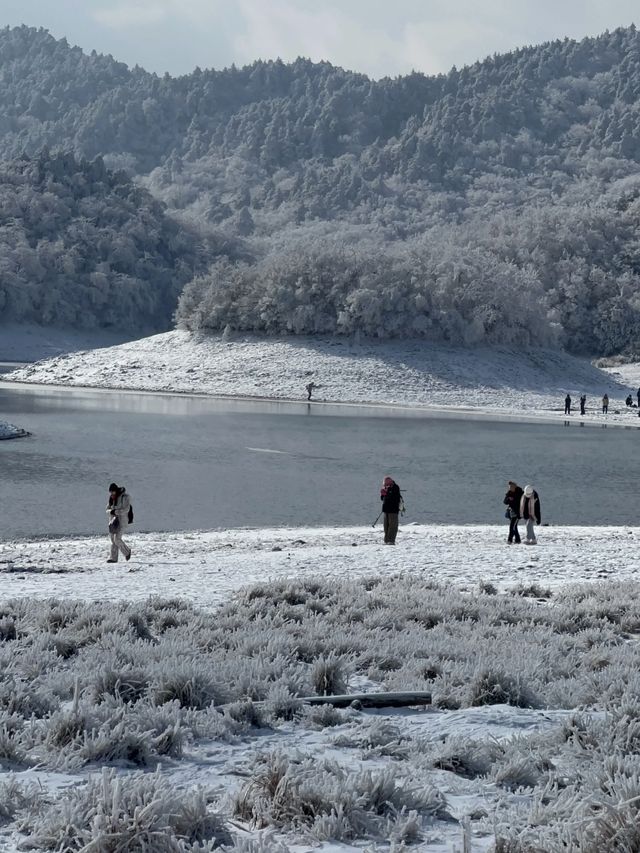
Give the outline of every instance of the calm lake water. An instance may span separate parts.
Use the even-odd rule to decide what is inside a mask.
[[[508,478],[533,483],[540,493],[544,521],[554,524],[637,524],[640,431],[632,429],[545,425],[433,416],[409,411],[299,403],[263,403],[187,397],[11,386],[0,384],[0,416],[34,433],[31,438],[0,442],[0,537],[97,533],[105,530],[107,487],[112,480],[127,486],[135,506],[136,530],[213,529],[244,526],[351,525],[372,524],[379,511],[379,485],[388,472],[400,483],[407,503],[406,523],[504,523],[502,502]]]

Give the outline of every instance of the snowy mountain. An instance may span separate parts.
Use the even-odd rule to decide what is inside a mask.
[[[61,148],[89,161],[100,155],[108,169],[123,169],[166,205],[179,224],[179,243],[195,228],[210,270],[190,264],[185,247],[166,240],[166,251],[185,260],[171,281],[176,289],[192,277],[178,308],[178,321],[189,329],[421,338],[451,344],[559,345],[581,354],[634,353],[640,334],[637,215],[640,203],[638,125],[640,35],[631,27],[577,42],[566,40],[522,49],[432,78],[418,74],[375,82],[327,63],[262,61],[241,69],[195,71],[181,78],[160,77],[53,39],[46,31],[22,27],[0,31],[0,154],[8,159]],[[147,258],[139,245],[120,261],[129,277]],[[155,307],[141,300],[139,321],[159,329]],[[19,235],[5,232],[4,254],[17,248]],[[40,312],[39,322],[59,322],[57,310]],[[97,302],[105,301],[106,283],[98,284]],[[127,301],[127,280],[116,285]],[[66,250],[83,245],[63,241]]]

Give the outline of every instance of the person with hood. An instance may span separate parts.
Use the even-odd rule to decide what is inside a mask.
[[[520,507],[520,515],[526,522],[526,535],[525,544],[533,545],[537,544],[537,540],[534,529],[534,525],[539,525],[541,521],[540,501],[537,493],[531,485],[526,485],[523,491]]]
[[[603,414],[608,414],[608,410],[609,402],[608,394],[605,393],[602,399],[602,410]]]
[[[126,561],[131,558],[131,548],[123,541],[122,536],[124,531],[130,523],[131,505],[130,496],[126,491],[125,487],[120,487],[115,483],[110,483],[109,488],[109,498],[106,510],[109,522],[109,531],[111,542],[111,549],[108,563],[117,563],[119,551],[124,555]]]
[[[399,485],[388,475],[384,477],[380,495],[382,502],[382,510],[384,514],[384,543],[390,545],[395,545],[398,528],[398,523],[401,501],[402,500]]]
[[[505,495],[503,503],[507,505],[506,516],[510,521],[508,540],[508,544],[520,544],[521,540],[518,528],[518,523],[520,519],[520,509],[523,490],[518,484],[510,480],[508,483],[508,489]]]

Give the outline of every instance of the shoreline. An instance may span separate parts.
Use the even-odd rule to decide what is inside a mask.
[[[435,417],[535,424],[569,426],[575,423],[582,427],[613,427],[627,429],[640,429],[640,410],[634,408],[638,420],[627,423],[612,419],[628,416],[621,408],[611,413],[611,418],[598,412],[584,416],[577,414],[566,415],[559,410],[544,409],[539,412],[520,413],[506,407],[502,409],[479,406],[471,406],[401,402],[361,401],[329,399],[308,400],[289,396],[279,397],[260,395],[214,393],[206,391],[169,389],[165,390],[156,389],[48,382],[31,382],[20,380],[8,380],[2,376],[0,380],[0,388],[25,391],[34,389],[40,391],[54,390],[62,392],[94,392],[100,394],[121,394],[129,396],[137,395],[238,403],[272,405],[301,406],[318,408],[347,410],[352,409],[366,409],[391,415],[398,413],[404,417]],[[16,438],[32,435],[24,431],[19,435],[0,436],[0,438]]]

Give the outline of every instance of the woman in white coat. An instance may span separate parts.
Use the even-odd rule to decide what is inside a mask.
[[[120,487],[112,482],[109,487],[109,501],[106,509],[109,521],[109,531],[111,542],[110,558],[106,562],[113,563],[118,562],[118,553],[122,553],[127,561],[131,558],[131,549],[122,539],[123,532],[128,527],[131,503],[130,498],[124,487]]]

